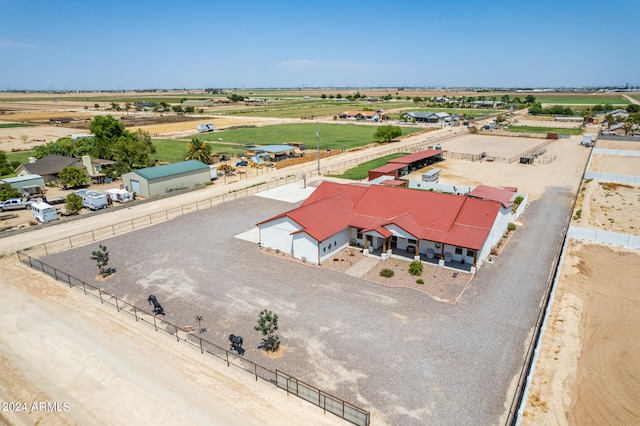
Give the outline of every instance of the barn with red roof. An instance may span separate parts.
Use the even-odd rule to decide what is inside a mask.
[[[511,209],[505,207],[500,200],[476,198],[382,185],[346,184],[323,182],[299,207],[266,220],[258,224],[261,245],[286,253],[310,263],[319,264],[349,245],[363,247],[363,254],[380,254],[384,259],[395,251],[412,254],[412,258],[435,262],[439,259],[446,263],[455,262],[476,267],[480,265],[503,235],[511,218]]]

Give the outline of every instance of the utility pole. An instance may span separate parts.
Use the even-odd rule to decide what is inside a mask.
[[[317,140],[317,171],[319,176],[320,174],[320,160],[321,156],[320,151],[320,141],[319,132],[320,130],[318,126],[316,129],[315,136]]]

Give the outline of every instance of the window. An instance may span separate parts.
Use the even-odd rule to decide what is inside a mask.
[[[416,244],[417,242],[417,240],[413,239],[408,239],[408,243],[411,244]]]
[[[463,252],[462,248],[458,247],[455,250],[455,254],[462,255]]]
[[[363,235],[362,237],[362,233],[359,229],[357,232],[356,238],[358,239],[362,239]]]
[[[467,256],[471,257],[475,256],[475,252],[474,250],[470,250],[468,248],[466,252]]]

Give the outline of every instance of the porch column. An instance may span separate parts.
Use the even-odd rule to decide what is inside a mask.
[[[475,250],[474,255],[473,262],[473,266],[474,268],[478,266],[476,264],[477,260],[478,250]]]

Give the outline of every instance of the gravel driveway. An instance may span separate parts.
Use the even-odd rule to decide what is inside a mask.
[[[371,411],[372,424],[416,425],[429,424],[458,425],[498,424],[512,398],[508,390],[522,364],[526,340],[534,323],[553,260],[562,241],[561,229],[571,209],[571,191],[566,188],[553,187],[539,200],[530,203],[521,220],[525,224],[517,230],[496,263],[483,266],[455,305],[436,301],[425,294],[407,289],[385,287],[339,272],[311,266],[262,253],[256,244],[234,238],[260,221],[298,205],[251,196],[100,242],[108,247],[116,274],[104,282],[96,282],[97,267],[88,257],[97,244],[47,256],[43,261],[148,310],[147,296],[154,293],[164,306],[167,320],[175,324],[197,326],[195,315],[203,315],[204,337],[226,348],[230,332],[244,337],[245,357],[271,369],[278,369]],[[259,313],[264,307],[279,314],[283,355],[273,360],[257,349],[262,337],[253,329]]]

